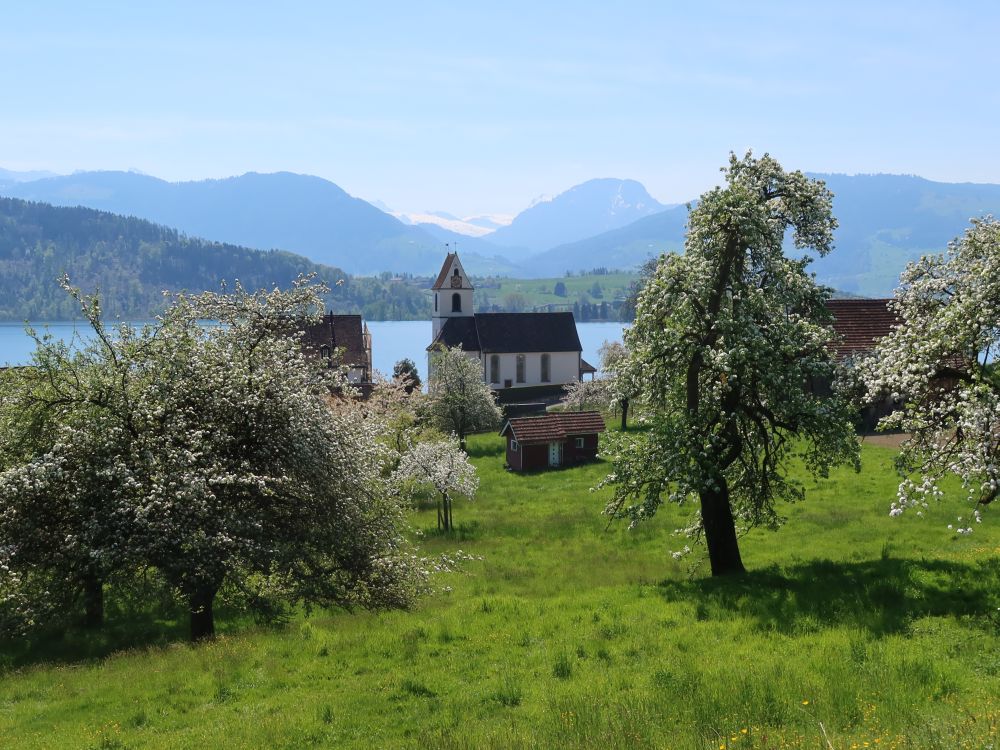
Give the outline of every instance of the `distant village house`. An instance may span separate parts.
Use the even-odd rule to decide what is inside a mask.
[[[307,326],[304,332],[303,345],[307,353],[320,359],[330,368],[345,367],[348,381],[354,385],[363,388],[372,386],[372,339],[368,328],[360,315],[338,315],[331,312],[323,316],[320,322]]]

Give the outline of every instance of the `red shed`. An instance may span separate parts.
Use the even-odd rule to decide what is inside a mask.
[[[513,418],[506,422],[499,435],[506,437],[506,454],[507,464],[513,471],[520,471],[578,464],[596,459],[598,448],[598,434],[605,431],[605,423],[600,413],[595,411],[548,414],[544,416]]]

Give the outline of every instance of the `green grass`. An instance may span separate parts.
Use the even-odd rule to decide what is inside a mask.
[[[485,280],[477,286],[477,303],[481,303],[488,299],[490,303],[502,305],[508,295],[515,294],[523,297],[528,309],[544,305],[567,305],[571,307],[575,301],[583,299],[588,302],[599,304],[605,300],[609,305],[617,298],[623,298],[628,294],[631,284],[639,278],[637,273],[614,273],[605,275],[581,275],[577,276],[541,279],[515,279],[501,278]],[[555,296],[554,291],[555,285],[561,281],[565,286],[567,293],[565,297]],[[602,296],[596,299],[590,292],[596,282],[602,289]],[[494,283],[500,286],[487,286]]]
[[[423,601],[414,611],[374,614],[318,613],[278,629],[260,629],[239,620],[222,622],[224,635],[213,643],[194,647],[182,642],[177,624],[125,618],[109,636],[68,635],[63,641],[10,645],[1,653],[18,666],[0,680],[0,747],[34,748],[381,747],[434,748],[852,748],[996,748],[1000,709],[1000,529],[991,518],[967,538],[948,534],[954,508],[932,508],[925,519],[886,516],[895,485],[889,450],[865,445],[863,474],[841,471],[820,484],[809,483],[808,501],[786,508],[789,521],[780,532],[753,531],[741,543],[749,574],[736,580],[711,580],[704,564],[691,572],[692,558],[677,562],[668,553],[684,543],[669,533],[687,517],[673,507],[633,532],[600,516],[605,495],[589,491],[606,470],[605,464],[523,476],[502,471],[502,444],[494,436],[476,436],[469,444],[483,482],[479,499],[455,505],[456,533],[438,536],[431,511],[416,516],[426,553],[461,550],[481,558],[439,582],[449,588]],[[151,646],[115,652],[113,647],[131,637]]]

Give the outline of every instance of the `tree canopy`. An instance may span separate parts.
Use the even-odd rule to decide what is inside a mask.
[[[73,293],[97,336],[80,350],[39,337],[33,365],[9,376],[13,382],[0,401],[3,459],[0,476],[0,558],[7,623],[28,627],[60,604],[49,595],[52,582],[67,590],[148,570],[188,607],[194,639],[214,633],[213,601],[223,589],[258,610],[290,603],[373,607],[405,605],[424,579],[404,539],[406,502],[390,479],[395,460],[382,416],[372,409],[331,408],[332,374],[304,355],[298,332],[321,312],[320,287],[300,279],[291,289],[177,297],[160,320],[143,328],[104,326],[97,299]],[[205,318],[222,324],[203,326]]]
[[[964,236],[951,243],[945,253],[926,256],[906,268],[891,306],[900,321],[892,333],[879,341],[874,355],[860,363],[872,400],[889,395],[902,403],[902,408],[883,418],[879,426],[908,433],[896,463],[903,477],[889,513],[899,515],[910,509],[920,516],[930,500],[942,497],[941,479],[952,472],[962,478],[968,507],[952,526],[960,533],[970,533],[1000,492],[1000,377],[994,360],[1000,346],[1000,222],[988,217],[974,220]]]
[[[785,172],[772,157],[731,157],[723,185],[704,194],[690,213],[684,254],[662,256],[638,295],[636,324],[624,334],[628,356],[620,371],[624,390],[643,402],[649,430],[621,438],[608,449],[615,466],[608,480],[615,492],[605,512],[637,522],[654,514],[663,501],[685,504],[697,497],[700,503],[690,531],[705,538],[713,575],[743,571],[737,537],[737,530],[759,525],[775,527],[781,522],[774,501],[801,499],[804,489],[788,476],[788,459],[801,455],[810,470],[823,476],[833,464],[858,461],[849,403],[828,387],[836,375],[829,313],[824,304],[831,290],[818,286],[807,270],[809,258],[789,258],[782,252],[786,232],[790,232],[796,248],[824,255],[830,251],[835,221],[831,214],[831,196],[821,183],[796,172]]]
[[[467,434],[496,427],[500,420],[501,414],[491,389],[483,380],[482,365],[478,360],[465,354],[460,347],[439,349],[431,352],[429,372],[429,392],[426,404],[426,413],[432,423],[444,434],[455,433],[464,449]]]

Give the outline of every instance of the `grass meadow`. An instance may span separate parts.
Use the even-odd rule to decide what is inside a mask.
[[[456,532],[439,536],[430,507],[414,517],[426,553],[461,550],[478,558],[438,582],[445,589],[406,613],[313,612],[279,628],[263,628],[238,618],[220,618],[221,638],[199,647],[184,643],[186,622],[170,614],[115,614],[103,636],[74,633],[0,648],[0,747],[21,748],[682,748],[977,748],[1000,748],[1000,519],[990,517],[966,538],[949,534],[956,506],[932,508],[925,518],[887,516],[895,488],[891,448],[865,445],[861,475],[845,470],[809,486],[807,501],[786,507],[788,522],[779,532],[753,531],[741,541],[748,574],[735,580],[711,580],[701,550],[679,562],[670,557],[685,541],[670,533],[687,519],[687,509],[666,509],[651,522],[632,531],[601,516],[605,495],[589,491],[608,468],[603,464],[522,476],[504,472],[501,440],[484,434],[469,442],[483,485],[475,502],[455,501]]]

